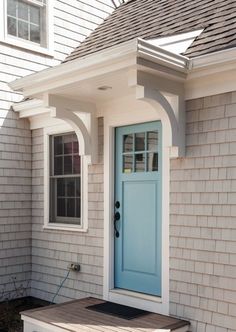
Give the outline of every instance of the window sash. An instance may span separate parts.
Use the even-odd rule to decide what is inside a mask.
[[[6,27],[8,36],[19,39],[25,42],[34,43],[32,44],[38,45],[42,47],[46,47],[47,39],[46,34],[47,36],[47,31],[44,31],[45,27],[48,29],[48,27],[46,27],[46,14],[47,0],[17,0],[16,15],[12,15],[8,14],[8,4],[9,0],[6,0],[7,7],[6,14]],[[19,11],[18,4],[20,3],[24,3],[28,6],[27,10],[28,12],[28,16],[27,20],[19,17]],[[39,8],[39,24],[35,23],[36,22],[31,21],[30,14],[30,7],[34,7]],[[22,23],[27,24],[27,28],[28,34],[27,38],[24,38],[20,36],[19,29],[19,24]],[[14,34],[9,33],[8,22],[9,19],[14,19],[16,22],[16,35]],[[31,28],[32,27],[38,28],[39,41],[31,40],[33,39],[32,35],[31,35],[33,31]]]
[[[62,157],[66,156],[70,156],[73,161],[73,157],[79,155],[79,151],[75,153],[73,149],[74,148],[73,144],[74,140],[68,142],[71,144],[72,142],[72,149],[71,153],[65,153],[64,148],[63,136],[67,136],[76,135],[73,133],[65,133],[67,134],[55,135],[50,137],[50,205],[49,203],[50,209],[49,213],[50,217],[49,223],[53,224],[54,223],[75,224],[81,226],[81,194],[82,190],[81,185],[81,158],[80,161],[80,173],[73,174],[73,173],[69,174],[65,174],[55,175],[55,166],[54,162],[55,158],[55,152],[54,148],[55,144],[55,137],[62,137],[62,143],[63,149],[62,154],[56,155]],[[58,199],[60,199],[60,196],[58,196],[58,179],[65,179],[63,180],[70,179],[75,180],[75,189],[74,196],[71,198],[67,193],[68,188],[66,187],[64,195],[62,197],[63,200],[65,200],[65,214],[68,215],[67,209],[68,199],[74,199],[74,217],[70,216],[58,216]],[[77,190],[76,179],[80,179],[79,190],[79,194],[77,197],[76,190]],[[76,217],[78,207],[79,211],[80,217]]]

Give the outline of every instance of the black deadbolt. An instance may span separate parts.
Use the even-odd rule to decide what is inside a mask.
[[[120,219],[120,214],[121,213],[117,212],[115,214],[115,221],[121,220]]]
[[[120,202],[118,201],[115,202],[115,206],[118,210],[120,207]]]

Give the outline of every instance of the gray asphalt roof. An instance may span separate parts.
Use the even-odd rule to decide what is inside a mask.
[[[132,39],[137,37],[148,39],[172,35],[204,28],[204,31],[195,40],[184,54],[190,58],[236,46],[236,0],[143,0],[130,0],[118,8],[83,42],[66,58],[64,62],[79,58]]]

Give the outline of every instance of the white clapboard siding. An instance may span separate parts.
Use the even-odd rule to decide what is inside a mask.
[[[34,147],[33,172],[31,168],[31,155],[32,137],[27,120],[19,120],[17,115],[11,109],[12,102],[19,102],[23,98],[19,93],[15,93],[9,89],[7,83],[19,78],[55,65],[61,61],[88,35],[113,11],[114,7],[110,0],[73,0],[69,1],[61,0],[54,0],[54,27],[51,27],[54,32],[54,57],[47,56],[0,42],[0,189],[0,294],[5,290],[4,296],[9,297],[8,291],[14,290],[14,284],[12,278],[16,278],[16,286],[23,285],[26,289],[25,295],[30,294],[30,285],[33,256],[33,278],[32,285],[34,294],[39,296],[44,294],[48,288],[48,294],[52,293],[51,288],[56,288],[53,278],[53,268],[55,268],[57,278],[62,277],[68,249],[72,252],[72,258],[76,259],[73,245],[76,245],[77,239],[65,239],[70,243],[70,247],[61,244],[61,235],[56,236],[50,233],[42,233],[41,221],[43,208],[42,177],[42,163],[35,158],[43,158],[38,149],[42,142]],[[86,292],[91,291],[92,280],[97,272],[98,286],[96,292],[101,293],[101,272],[100,264],[94,262],[85,264],[86,268],[83,276]],[[42,280],[38,281],[38,272],[47,270],[47,265],[49,270],[43,276]],[[83,253],[82,262],[92,260],[91,255]],[[101,257],[101,240],[97,250],[98,261]],[[91,234],[91,243],[100,241]],[[60,262],[55,264],[55,257],[61,258]],[[65,297],[70,297],[72,286]],[[32,234],[32,213],[34,221]],[[56,249],[53,255],[49,249]],[[32,255],[32,235],[34,244]],[[13,292],[9,296],[18,296]],[[31,186],[32,181],[35,186]]]

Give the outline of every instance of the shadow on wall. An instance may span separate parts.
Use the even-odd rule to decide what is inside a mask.
[[[14,112],[12,108],[7,108],[11,103],[5,100],[3,94],[3,99],[0,105],[0,250],[0,301],[30,295],[31,266],[31,198],[31,133],[28,120],[19,119],[18,115]],[[15,99],[15,95],[11,95],[11,99]]]

